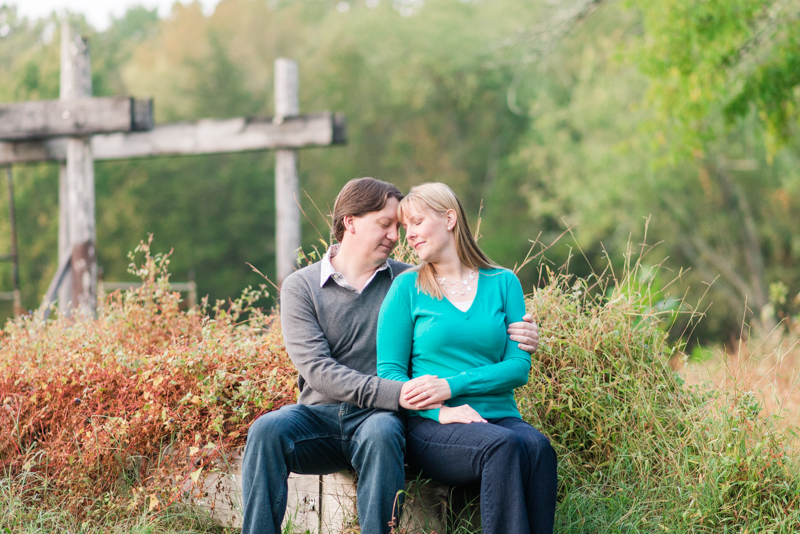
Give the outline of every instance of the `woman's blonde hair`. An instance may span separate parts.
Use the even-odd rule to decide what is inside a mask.
[[[457,254],[462,263],[473,270],[494,268],[498,268],[483,252],[478,246],[469,226],[463,207],[454,192],[446,184],[433,182],[413,187],[408,194],[400,202],[398,209],[398,219],[403,222],[410,209],[421,210],[427,209],[443,216],[451,209],[456,212],[456,221],[453,229]],[[421,291],[437,299],[441,299],[443,294],[437,281],[434,267],[427,262],[423,261],[416,267],[418,271],[417,288]]]

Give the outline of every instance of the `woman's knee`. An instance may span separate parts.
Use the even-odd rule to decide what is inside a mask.
[[[525,437],[525,445],[528,452],[529,456],[540,457],[549,457],[555,460],[556,454],[549,439],[540,432],[537,431],[536,433]]]
[[[495,457],[501,459],[501,461],[514,462],[524,456],[526,452],[526,446],[525,441],[522,436],[513,432],[505,432],[498,436],[490,448],[488,452],[491,457]]]

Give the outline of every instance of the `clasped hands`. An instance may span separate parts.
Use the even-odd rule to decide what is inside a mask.
[[[423,410],[441,408],[446,400],[450,399],[452,395],[449,384],[446,379],[440,379],[434,375],[423,375],[404,383],[401,390],[400,399],[400,404],[403,408],[411,410]]]
[[[487,422],[480,414],[468,405],[463,405],[455,407],[449,407],[442,404],[452,396],[449,384],[446,379],[440,379],[434,375],[422,375],[403,384],[400,396],[400,405],[404,408],[414,410],[425,410],[439,408],[439,420],[440,424],[458,423]]]
[[[487,422],[472,408],[467,404],[454,407],[444,406],[444,401],[450,399],[452,395],[447,379],[440,379],[434,375],[424,375],[406,382],[401,389],[400,400],[400,407],[411,410],[426,410],[439,408],[439,422],[443,424],[454,423]],[[533,354],[537,349],[539,344],[539,333],[537,325],[530,314],[526,314],[521,321],[509,325],[508,332],[510,339],[519,343],[519,348]]]

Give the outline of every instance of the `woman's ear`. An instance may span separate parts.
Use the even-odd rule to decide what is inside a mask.
[[[446,220],[446,225],[449,231],[454,228],[457,221],[457,216],[455,210],[451,209],[448,209],[445,214]]]

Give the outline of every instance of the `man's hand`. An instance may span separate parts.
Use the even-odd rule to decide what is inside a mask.
[[[519,343],[519,348],[529,353],[533,353],[537,350],[539,343],[539,331],[538,326],[529,313],[523,317],[523,321],[510,324],[507,331],[511,340]]]
[[[427,384],[429,379],[437,377],[431,377],[431,375],[425,375],[408,381],[403,384],[400,395],[399,403],[401,407],[410,410],[426,410],[440,408],[442,407],[441,402],[436,402],[426,403],[422,406],[409,402],[409,392],[416,390],[422,384]],[[420,394],[415,394],[411,397],[418,397]],[[424,399],[425,395],[422,395],[422,399]]]
[[[439,423],[443,424],[460,423],[468,424],[473,422],[480,423],[488,423],[478,412],[468,405],[464,404],[456,407],[450,407],[444,406],[440,409],[439,416]]]
[[[435,406],[441,406],[443,402],[451,398],[452,394],[447,380],[441,379],[434,375],[425,375],[410,381],[414,383],[405,392],[401,392],[401,401],[404,400],[410,403],[416,409],[430,409]]]

